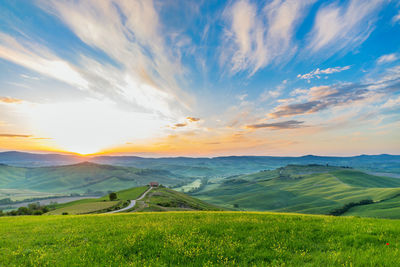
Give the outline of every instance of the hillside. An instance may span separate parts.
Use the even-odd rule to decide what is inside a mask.
[[[152,188],[143,200],[138,200],[133,208],[123,212],[140,211],[182,211],[205,210],[222,210],[218,207],[176,191],[170,189],[159,187],[161,188]],[[150,188],[147,186],[143,186],[141,187],[135,187],[119,191],[116,192],[118,199],[115,201],[109,201],[108,195],[98,198],[84,199],[55,205],[56,209],[47,213],[47,215],[60,215],[64,213],[73,214],[103,213],[105,212],[115,210],[127,206],[129,200],[136,200]]]
[[[400,179],[370,175],[357,170],[337,167],[313,165],[308,166],[298,165],[288,165],[287,167],[269,171],[264,171],[248,175],[241,175],[219,180],[215,182],[211,181],[192,195],[208,202],[232,209],[243,210],[293,212],[317,214],[328,214],[335,209],[340,208],[349,203],[364,200],[381,201],[392,198],[400,194]],[[359,215],[355,211],[351,215]],[[374,204],[377,209],[379,204]],[[384,215],[385,211],[379,214]]]
[[[0,222],[0,263],[5,266],[195,266],[385,266],[397,266],[400,255],[400,220],[392,220],[286,214],[242,212],[168,212],[166,213],[147,213],[92,215],[1,217]]]
[[[166,188],[153,188],[146,196],[142,201],[137,201],[134,211],[182,211],[201,210],[205,211],[222,210],[218,206],[212,205],[200,200],[187,195],[183,193],[179,192]]]
[[[108,191],[113,191],[136,186],[144,185],[155,180],[166,185],[174,185],[182,182],[186,180],[191,181],[193,179],[170,173],[170,171],[146,169],[140,169],[132,167],[128,167],[105,165],[96,164],[94,163],[85,162],[77,164],[62,166],[29,168],[4,165],[0,165],[0,189],[30,190],[37,192],[43,192],[45,195],[49,193],[61,193],[65,194],[72,193],[79,193],[98,192],[98,194],[104,194]]]

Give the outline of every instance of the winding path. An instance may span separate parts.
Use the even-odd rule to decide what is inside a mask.
[[[135,206],[137,200],[139,200],[143,199],[146,195],[152,188],[151,186],[148,190],[143,193],[140,197],[135,200],[130,200],[130,204],[128,206],[121,209],[108,212],[106,213],[116,213],[131,209],[132,208]]]

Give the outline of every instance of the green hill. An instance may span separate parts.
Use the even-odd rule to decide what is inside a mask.
[[[145,213],[67,216],[36,216],[4,217],[0,218],[0,263],[5,266],[397,266],[400,255],[400,220],[394,220],[306,215],[241,212],[168,212],[164,213]]]
[[[64,166],[48,167],[25,168],[0,165],[0,188],[22,190],[29,190],[37,192],[43,192],[43,196],[49,193],[74,193],[101,192],[104,194],[110,190],[114,191],[147,184],[151,181],[155,180],[165,185],[173,185],[181,183],[184,181],[192,181],[193,179],[170,173],[170,171],[146,169],[140,169],[132,167],[126,167],[98,164],[85,162],[77,164]]]
[[[203,210],[222,210],[218,207],[176,191],[169,189],[160,187],[158,188],[154,188],[141,200],[136,201],[136,204],[133,209],[128,210],[125,212],[134,211],[180,211]],[[55,205],[55,209],[47,213],[47,215],[60,215],[64,213],[74,214],[102,213],[120,208],[128,205],[128,200],[134,200],[139,198],[149,187],[145,186],[126,189],[116,192],[118,198],[117,201],[109,201],[108,195],[100,198],[83,199],[66,203]]]
[[[220,180],[216,183],[203,186],[201,190],[191,194],[207,202],[216,204],[226,208],[234,208],[240,210],[294,212],[317,214],[328,214],[335,209],[340,208],[349,203],[369,199],[376,202],[392,198],[400,194],[400,179],[369,175],[359,171],[347,168],[313,165],[288,165],[287,167],[269,171],[264,171],[248,175],[242,175]],[[390,217],[389,212],[379,212],[380,217]],[[375,203],[370,208],[383,206]],[[355,209],[351,215],[358,215]],[[364,215],[369,212],[364,212],[359,215]]]
[[[200,210],[209,211],[218,210],[222,210],[218,206],[212,205],[200,200],[187,195],[183,193],[179,192],[166,188],[153,188],[146,196],[143,200],[137,202],[135,207],[135,211],[181,211]]]

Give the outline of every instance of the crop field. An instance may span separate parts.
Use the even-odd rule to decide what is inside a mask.
[[[0,217],[0,262],[2,266],[184,266],[284,266],[396,266],[400,257],[400,220],[343,217],[266,213],[260,212],[169,212],[165,213],[146,213],[99,215],[83,215],[23,217]]]
[[[46,213],[48,215],[60,215],[64,213],[73,214],[82,214],[89,213],[110,208],[118,204],[120,202],[118,201],[105,201],[103,202],[96,202],[82,203],[57,209]]]

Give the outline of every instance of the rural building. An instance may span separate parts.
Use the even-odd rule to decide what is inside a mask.
[[[157,182],[150,182],[149,186],[150,185],[152,187],[158,187],[159,185],[159,183]]]

